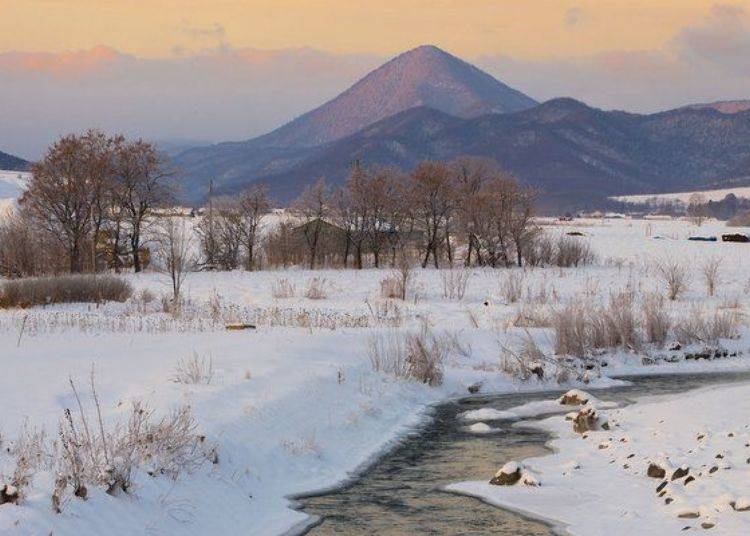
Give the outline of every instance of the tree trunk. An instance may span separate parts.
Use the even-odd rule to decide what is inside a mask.
[[[142,271],[142,266],[139,252],[140,246],[140,239],[137,233],[133,233],[131,236],[131,247],[133,258],[133,262],[134,272],[138,273]]]

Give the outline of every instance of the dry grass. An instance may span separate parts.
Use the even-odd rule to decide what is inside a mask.
[[[372,336],[369,340],[369,355],[373,370],[391,375],[398,378],[414,380],[432,386],[441,385],[443,378],[443,363],[448,351],[449,343],[443,338],[435,336],[425,325],[417,333],[405,333],[393,330],[380,332]]]
[[[280,278],[272,283],[271,291],[274,298],[279,299],[286,299],[293,298],[296,293],[296,287],[289,279],[285,278]]]
[[[657,272],[659,276],[666,288],[666,293],[669,300],[675,301],[688,289],[690,280],[689,273],[685,266],[676,261],[671,260],[667,260],[657,264]]]
[[[568,355],[578,357],[584,357],[591,354],[593,350],[619,347],[638,348],[641,341],[639,326],[633,306],[633,296],[628,293],[611,294],[607,306],[596,306],[589,303],[573,302],[553,314],[553,323],[555,342],[555,353],[559,355]]]
[[[22,429],[17,440],[3,446],[5,450],[15,461],[15,468],[9,482],[19,491],[17,500],[22,501],[27,487],[36,471],[43,470],[56,475],[50,499],[53,511],[60,513],[67,500],[87,498],[90,488],[98,487],[113,495],[130,492],[133,487],[133,475],[140,470],[154,477],[163,476],[175,479],[184,472],[192,471],[207,461],[219,463],[215,447],[207,443],[204,436],[197,433],[197,426],[189,407],[185,406],[160,419],[155,419],[152,411],[138,402],[134,403],[126,421],[108,425],[104,421],[92,371],[90,382],[90,404],[85,402],[72,379],[70,383],[75,407],[65,409],[59,424],[57,438],[49,439],[41,432]]]
[[[517,303],[523,296],[524,286],[524,274],[520,271],[511,270],[504,274],[501,281],[500,288],[501,295],[507,304]]]
[[[715,295],[716,288],[720,283],[720,274],[721,260],[717,258],[710,258],[705,261],[701,267],[701,273],[706,289],[707,295],[711,297]]]
[[[188,358],[182,359],[177,363],[172,381],[176,383],[191,384],[200,384],[209,385],[213,378],[213,363],[211,358],[206,359],[193,352],[192,356]]]
[[[698,342],[709,345],[718,345],[721,339],[734,339],[739,336],[740,316],[736,311],[716,309],[712,314],[706,315],[702,309],[696,307],[685,317],[676,323],[674,330],[676,339],[684,346]]]
[[[443,298],[461,300],[464,298],[472,272],[467,269],[452,269],[441,270],[440,275],[442,283],[443,293]]]
[[[309,280],[307,288],[305,292],[305,297],[312,300],[320,300],[327,299],[330,287],[330,285],[325,278],[314,277]]]
[[[553,323],[553,318],[549,308],[542,306],[529,304],[525,304],[517,309],[511,322],[514,327],[525,328],[545,328],[552,327]]]
[[[666,341],[669,335],[671,326],[671,317],[665,306],[663,296],[656,294],[651,294],[644,298],[642,307],[643,323],[646,342],[662,346]]]
[[[19,279],[3,282],[0,288],[0,307],[8,308],[12,307],[23,308],[58,303],[102,303],[108,301],[124,302],[131,297],[133,290],[129,282],[119,277],[108,275],[67,275],[63,276]]]

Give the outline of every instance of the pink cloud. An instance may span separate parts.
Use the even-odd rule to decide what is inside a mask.
[[[60,79],[74,78],[97,71],[125,57],[124,55],[113,49],[102,45],[98,45],[88,50],[68,51],[59,53],[37,52],[11,52],[0,54],[0,70],[4,70],[19,73],[46,74]]]

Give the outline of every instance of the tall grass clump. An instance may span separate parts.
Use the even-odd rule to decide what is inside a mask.
[[[108,301],[124,302],[130,298],[133,293],[132,287],[128,281],[119,277],[111,275],[66,275],[62,276],[18,279],[3,282],[0,286],[0,307],[9,308],[13,307],[22,308],[58,303],[102,303]]]
[[[737,312],[729,310],[715,310],[712,314],[706,315],[702,309],[695,307],[687,316],[676,323],[674,331],[676,339],[682,344],[686,345],[698,342],[709,345],[717,345],[721,339],[736,339],[739,335],[740,318]]]
[[[669,260],[660,262],[657,266],[657,272],[659,276],[666,288],[666,294],[669,300],[675,301],[688,289],[690,281],[690,275],[688,269],[677,261]]]
[[[325,278],[314,277],[309,280],[305,295],[308,299],[315,300],[322,300],[327,298],[330,286],[328,282]]]
[[[289,279],[285,278],[280,278],[272,283],[271,291],[272,289],[272,296],[277,299],[286,299],[293,298],[296,293],[296,288],[294,284]]]
[[[470,270],[463,268],[454,269],[454,268],[444,270],[440,270],[440,274],[443,290],[443,298],[452,299],[462,300],[466,292],[472,273]]]
[[[413,380],[432,386],[440,385],[443,380],[443,363],[448,351],[449,345],[446,340],[433,334],[427,327],[423,326],[417,333],[405,333],[394,330],[385,331],[375,334],[369,339],[368,352],[373,370],[391,375],[398,378]]]
[[[666,341],[670,332],[672,321],[669,313],[665,306],[663,296],[656,294],[646,295],[643,301],[642,309],[644,330],[646,342],[662,346]]]

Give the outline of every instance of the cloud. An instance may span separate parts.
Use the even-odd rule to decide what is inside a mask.
[[[478,59],[480,65],[505,82],[541,100],[562,96],[572,96],[598,107],[641,112],[654,112],[696,102],[750,98],[750,18],[742,6],[730,4],[715,4],[704,18],[676,32],[669,44],[663,50],[616,50],[593,55],[521,62],[503,55],[486,55]]]
[[[57,53],[10,52],[0,54],[0,73],[13,73],[21,75],[29,74],[48,75],[54,78],[77,78],[98,71],[124,59],[126,56],[109,47],[101,45],[87,50],[72,51]]]
[[[732,72],[741,72],[750,76],[750,22],[747,14],[742,6],[727,4],[718,4],[713,6],[707,19],[695,25],[686,28],[679,32],[675,39],[674,44],[685,61],[717,68]]]

